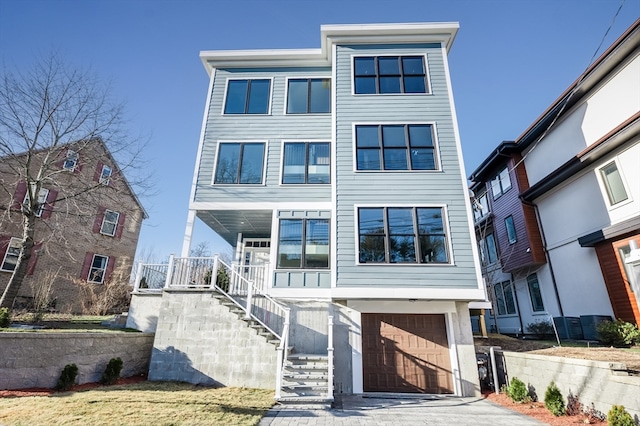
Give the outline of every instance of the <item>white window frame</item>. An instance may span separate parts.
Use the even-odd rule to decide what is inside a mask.
[[[44,211],[46,205],[46,201],[49,193],[49,190],[45,188],[40,188],[38,195],[38,207],[35,212],[35,217],[41,217]],[[25,197],[23,201],[24,204],[30,204],[29,190],[26,191]]]
[[[377,204],[355,204],[353,208],[353,215],[354,229],[355,265],[366,267],[404,267],[426,266],[431,268],[444,267],[455,265],[454,253],[452,243],[452,236],[448,216],[448,208],[446,204],[389,204],[379,203]],[[448,263],[361,263],[359,254],[360,250],[358,218],[358,211],[362,208],[442,208],[443,228],[445,232],[446,244],[448,259]]]
[[[106,209],[104,212],[103,216],[102,225],[101,223],[100,233],[104,235],[110,236],[112,237],[116,235],[117,231],[118,222],[119,222],[120,213],[118,212]],[[109,221],[107,220],[107,216],[110,213],[116,214],[116,218],[115,222]],[[113,233],[105,232],[105,225],[110,225],[108,224],[113,224]]]
[[[20,255],[22,242],[20,238],[15,237],[11,237],[8,244],[1,264],[0,265],[0,271],[11,272],[15,271],[15,264],[13,269],[6,269],[5,264],[10,254],[10,248],[18,249],[17,255],[11,254],[11,257],[15,257],[16,263]]]
[[[352,169],[354,173],[408,173],[412,174],[427,173],[438,173],[442,172],[442,164],[440,156],[437,125],[435,121],[376,121],[372,122],[352,122]],[[356,126],[385,126],[387,125],[428,125],[432,126],[432,137],[434,148],[434,159],[436,167],[432,170],[387,170],[383,169],[379,170],[358,170],[357,165]]]
[[[79,153],[70,149],[67,152],[66,157],[63,163],[63,169],[68,171],[73,172],[77,166],[78,161]],[[67,162],[71,162],[70,166],[67,165]]]
[[[379,54],[372,52],[365,54],[352,54],[350,60],[351,63],[350,74],[351,96],[433,96],[431,77],[427,52],[420,52],[413,54],[409,52],[401,53],[389,53]],[[425,86],[426,93],[383,93],[361,94],[355,94],[355,58],[360,57],[399,57],[408,56],[421,56],[424,58],[425,72],[425,77],[427,80]]]
[[[89,266],[89,270],[87,278],[87,281],[91,283],[101,284],[104,282],[106,271],[108,267],[109,263],[109,256],[102,255],[98,254],[93,254],[92,258],[91,263]],[[98,268],[94,268],[94,262],[96,259],[96,257],[98,257],[106,259],[103,269]],[[100,281],[91,280],[92,274],[92,273],[94,269],[98,271],[98,270],[102,270],[101,278]]]
[[[225,84],[225,90],[224,90],[222,106],[220,113],[221,116],[234,117],[268,116],[271,115],[272,110],[271,109],[273,104],[272,100],[274,93],[274,77],[264,77],[252,76],[250,77],[239,77],[227,78]],[[268,102],[267,113],[263,114],[249,114],[245,113],[241,114],[240,113],[234,114],[225,114],[226,103],[227,99],[228,86],[230,81],[238,81],[241,80],[271,80],[270,86]],[[285,105],[286,103],[286,97],[285,99]]]
[[[249,140],[238,140],[218,140],[216,143],[216,152],[213,165],[213,173],[212,173],[210,185],[214,186],[255,187],[266,186],[266,173],[269,148],[269,144],[268,140],[257,140],[253,139]],[[226,143],[260,143],[264,144],[264,152],[262,168],[261,183],[259,184],[224,183],[215,183],[215,179],[218,165],[218,161],[220,146]]]
[[[318,79],[329,80],[331,85],[331,94],[333,91],[333,78],[330,76],[313,76],[305,75],[303,76],[289,76],[285,78],[284,106],[283,111],[283,115],[290,116],[301,116],[305,117],[312,116],[326,116],[332,114],[333,104],[330,94],[330,111],[321,113],[288,113],[288,102],[289,80],[303,80]]]
[[[106,186],[109,186],[113,171],[113,168],[107,165],[103,165],[102,168],[99,180],[99,184],[100,183]],[[108,174],[104,173],[108,170]]]
[[[605,162],[596,168],[596,175],[603,194],[603,198],[607,206],[612,209],[625,205],[633,201],[633,199],[624,174],[617,157],[613,159]],[[612,205],[610,198],[609,183],[605,178],[603,174],[603,169],[614,163],[618,172],[625,192],[627,196],[627,198]]]

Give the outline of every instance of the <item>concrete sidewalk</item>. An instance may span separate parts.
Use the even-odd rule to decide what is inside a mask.
[[[469,398],[446,396],[433,396],[411,397],[386,395],[374,396],[369,395],[359,396],[344,396],[336,401],[335,408],[323,409],[316,407],[274,406],[260,422],[258,426],[289,426],[306,425],[310,426],[331,425],[377,425],[396,426],[419,425],[457,425],[525,426],[544,425],[544,423],[494,404],[481,398]]]

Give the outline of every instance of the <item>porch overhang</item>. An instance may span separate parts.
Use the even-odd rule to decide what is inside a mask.
[[[228,243],[232,246],[235,246],[239,232],[246,238],[269,238],[271,234],[272,220],[273,210],[196,210],[196,216]]]

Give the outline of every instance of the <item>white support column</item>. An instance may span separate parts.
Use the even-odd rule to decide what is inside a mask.
[[[186,226],[181,253],[181,257],[185,258],[189,257],[190,253],[192,237],[193,233],[194,225],[196,214],[196,210],[189,210],[188,215]]]
[[[171,284],[173,276],[174,262],[174,257],[175,259],[174,253],[170,254],[167,272],[165,284],[165,288],[169,288]]]
[[[243,234],[238,232],[237,236],[237,240],[235,250],[235,257],[234,262],[238,264],[239,265],[241,265],[242,260],[243,244]]]
[[[143,263],[141,260],[138,264],[136,271],[134,285],[134,292],[136,292],[139,290],[140,280],[142,279]]]

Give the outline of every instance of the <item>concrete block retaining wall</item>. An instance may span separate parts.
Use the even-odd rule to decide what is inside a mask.
[[[631,415],[640,417],[640,377],[627,375],[624,364],[609,362],[604,362],[540,355],[510,352],[503,352],[508,378],[516,377],[525,383],[534,387],[539,400],[544,400],[544,394],[550,383],[554,381],[566,399],[570,392],[578,397],[585,406],[589,406],[593,403],[595,408],[606,415],[613,404],[622,405]]]
[[[149,380],[184,381],[197,384],[252,387],[257,388],[274,389],[276,380],[277,351],[275,345],[267,342],[266,338],[257,334],[256,330],[249,327],[209,292],[197,290],[167,290],[163,293],[149,373]]]
[[[122,377],[147,373],[154,338],[153,334],[143,333],[48,332],[0,332],[0,389],[19,389],[35,387],[50,388],[55,387],[65,364],[76,364],[79,370],[77,381],[80,384],[99,381],[109,360],[119,356],[123,361]]]
[[[157,327],[158,317],[162,300],[162,293],[146,293],[134,292],[131,299],[126,326],[130,328],[149,333],[155,333]]]

